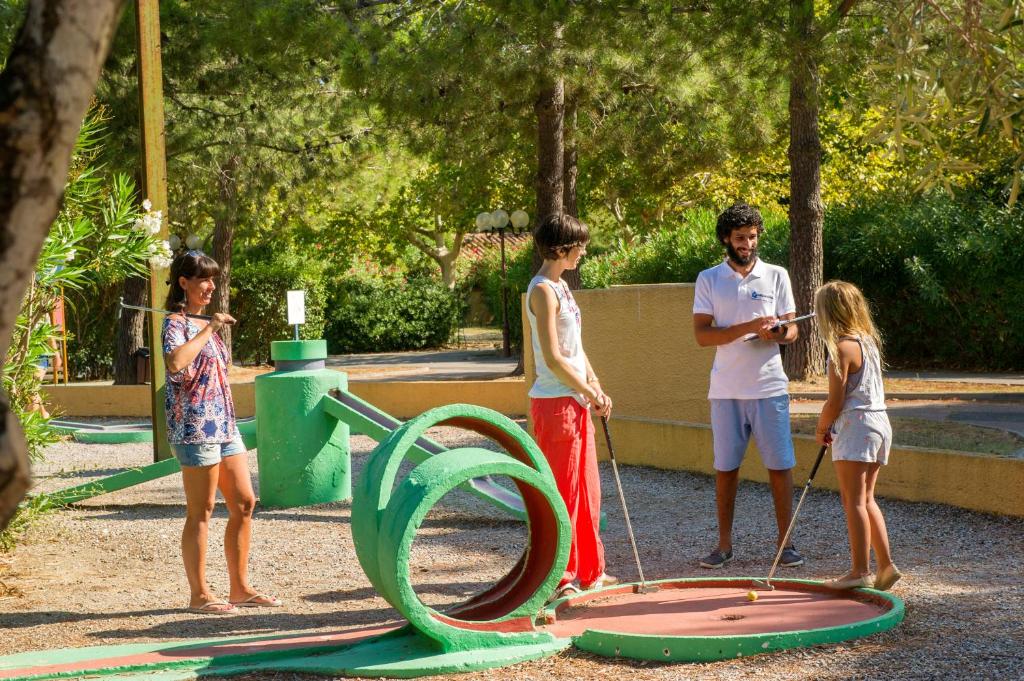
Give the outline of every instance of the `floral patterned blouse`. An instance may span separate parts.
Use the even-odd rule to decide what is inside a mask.
[[[236,429],[235,412],[228,379],[228,355],[226,347],[218,334],[214,333],[211,338],[192,362],[176,374],[166,370],[166,392],[165,407],[169,443],[176,444],[226,443],[232,441]],[[165,356],[197,335],[202,330],[188,319],[180,316],[168,316],[164,321],[162,332],[163,350]]]

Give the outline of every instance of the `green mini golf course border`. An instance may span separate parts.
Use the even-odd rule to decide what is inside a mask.
[[[849,624],[820,628],[728,636],[665,636],[626,633],[595,629],[588,629],[572,640],[575,647],[601,656],[664,662],[709,662],[733,659],[788,649],[840,642],[886,631],[895,627],[904,619],[905,611],[904,602],[895,595],[871,589],[857,589],[850,593],[855,600],[868,601],[888,609],[876,617]],[[754,588],[755,578],[738,577],[734,578],[704,578],[670,579],[647,582],[666,588],[681,584],[683,589],[725,585],[746,589]],[[545,611],[549,617],[559,609],[591,600],[597,594],[610,595],[627,592],[638,584],[616,586],[555,601]],[[824,588],[819,581],[796,579],[773,580],[774,587],[821,592]]]

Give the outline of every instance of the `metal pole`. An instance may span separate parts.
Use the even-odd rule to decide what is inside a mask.
[[[167,239],[167,187],[159,16],[159,0],[136,0],[137,55],[138,59],[138,86],[140,102],[140,138],[142,143],[143,195],[151,201],[153,210],[162,210],[164,217],[158,238]],[[168,459],[171,455],[167,439],[164,415],[164,401],[166,388],[164,382],[164,361],[162,351],[162,315],[151,311],[148,315],[149,324],[148,339],[150,354],[151,401],[154,442],[154,461]],[[163,302],[167,292],[166,270],[151,268],[148,288],[151,305],[155,307]]]
[[[508,292],[506,268],[505,233],[505,228],[499,228],[501,258],[502,280],[502,310],[503,328],[502,332],[503,340],[503,357],[511,357],[510,336],[510,331],[508,315]]]

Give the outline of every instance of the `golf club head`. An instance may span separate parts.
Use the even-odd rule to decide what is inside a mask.
[[[774,591],[775,588],[770,582],[758,580],[752,580],[752,587],[755,589],[759,589],[763,590]]]

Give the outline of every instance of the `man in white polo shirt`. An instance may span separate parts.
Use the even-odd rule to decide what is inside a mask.
[[[797,324],[777,326],[779,321],[795,317],[795,307],[789,276],[784,268],[762,262],[757,255],[758,240],[763,231],[763,221],[758,210],[740,202],[725,210],[718,218],[716,232],[728,255],[721,264],[701,272],[696,282],[693,315],[695,337],[700,346],[717,346],[709,390],[716,476],[716,500],[719,535],[718,546],[699,563],[703,568],[720,568],[733,559],[732,530],[739,469],[752,434],[755,439],[763,463],[768,470],[778,529],[778,543],[782,542],[792,511],[792,469],[795,463],[790,427],[788,380],[782,365],[779,345],[793,342],[798,335]],[[792,544],[783,550],[780,565],[793,567],[804,562]]]

